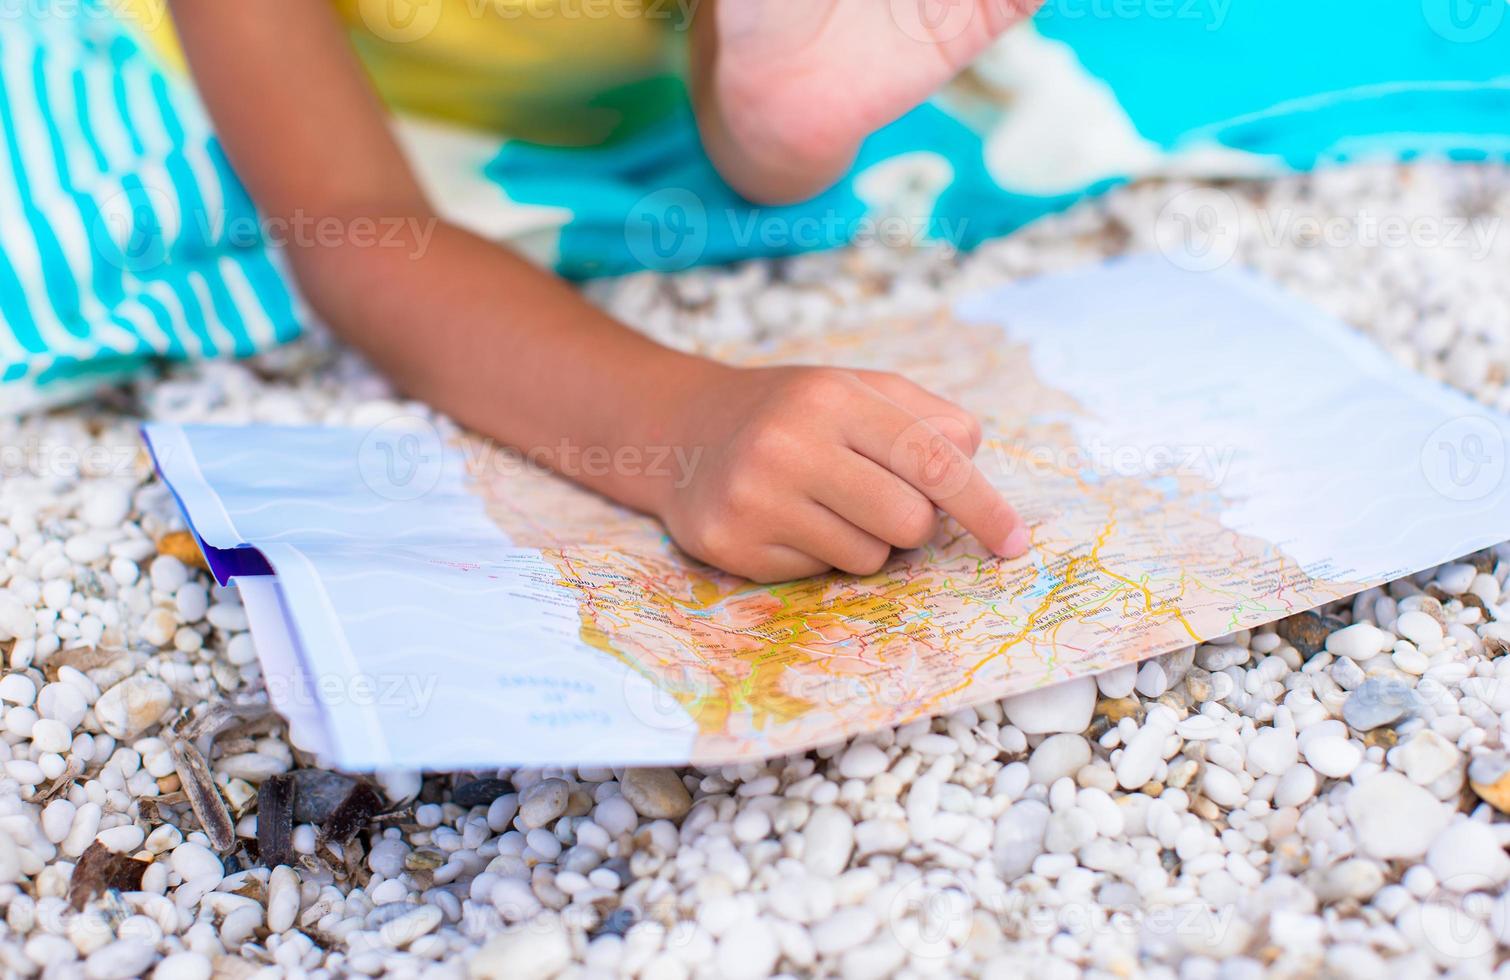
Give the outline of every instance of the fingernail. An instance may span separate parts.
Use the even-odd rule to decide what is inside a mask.
[[[1026,525],[1019,523],[1006,538],[999,551],[1000,556],[1011,559],[1019,557],[1027,552],[1029,545],[1029,533]]]

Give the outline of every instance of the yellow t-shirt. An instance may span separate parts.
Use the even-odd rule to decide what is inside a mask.
[[[553,145],[596,145],[616,139],[660,118],[681,98],[684,27],[677,4],[660,0],[330,0],[350,31],[355,47],[380,94],[395,109],[459,123],[513,137]],[[171,64],[182,67],[182,59],[163,0],[126,0],[121,4],[151,38],[154,46]]]

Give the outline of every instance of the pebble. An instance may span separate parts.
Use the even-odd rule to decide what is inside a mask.
[[[1436,572],[1435,583],[1441,590],[1449,595],[1457,596],[1468,592],[1478,574],[1478,570],[1473,565],[1465,563],[1457,563],[1441,566]]]
[[[1398,633],[1422,651],[1432,651],[1441,646],[1444,636],[1443,628],[1439,622],[1427,613],[1419,611],[1410,611],[1401,614],[1397,619],[1395,628]]]
[[[146,834],[141,828],[131,824],[125,824],[97,832],[96,838],[97,841],[111,850],[123,854],[128,854],[140,848],[145,840]]]
[[[1009,721],[1025,734],[1037,734],[1083,732],[1089,725],[1097,697],[1097,686],[1094,678],[1079,678],[1009,697],[1002,702],[1002,707]]]
[[[1045,827],[1043,841],[1044,850],[1051,853],[1072,854],[1096,838],[1097,828],[1093,817],[1087,812],[1077,809],[1068,809],[1052,813]]]
[[[9,673],[0,678],[0,700],[14,705],[29,706],[36,700],[37,692],[36,684],[26,675],[19,673]]]
[[[1347,900],[1364,901],[1372,897],[1385,883],[1384,873],[1377,862],[1360,858],[1352,858],[1340,862],[1324,870],[1318,877],[1316,884],[1316,896],[1324,903],[1331,904]]]
[[[90,527],[102,529],[114,529],[123,523],[131,511],[130,486],[120,481],[92,481],[85,484],[86,488],[79,512],[82,519]]]
[[[1337,657],[1344,657],[1356,662],[1361,662],[1371,659],[1391,646],[1394,640],[1389,634],[1372,623],[1362,622],[1343,627],[1329,634],[1325,641],[1325,650]]]
[[[1363,760],[1363,750],[1357,743],[1341,735],[1324,735],[1306,741],[1303,753],[1309,766],[1322,776],[1339,779],[1348,777]]]
[[[163,554],[154,558],[149,567],[148,574],[154,588],[166,594],[174,594],[189,580],[190,574],[189,568],[177,558],[171,555]]]
[[[571,941],[564,926],[556,916],[544,916],[524,925],[516,926],[494,935],[483,944],[467,965],[468,976],[482,980],[544,980],[557,974],[570,963],[572,956]]]
[[[141,625],[140,632],[142,639],[153,646],[166,647],[172,643],[177,632],[178,626],[174,614],[165,609],[157,608],[148,612]]]
[[[1138,670],[1138,664],[1128,664],[1102,673],[1096,676],[1096,680],[1100,694],[1106,698],[1114,700],[1128,697],[1134,692]]]
[[[1315,795],[1320,781],[1317,772],[1307,765],[1295,765],[1282,775],[1275,787],[1273,801],[1278,806],[1299,807]]]
[[[279,933],[285,932],[293,926],[301,905],[300,884],[297,872],[287,865],[280,865],[272,869],[268,887],[267,912],[267,923],[269,930]]]
[[[569,801],[570,787],[563,779],[549,778],[540,781],[525,789],[520,796],[518,816],[519,822],[526,828],[542,827],[554,821],[565,813]]]
[[[180,622],[188,624],[196,623],[203,619],[208,611],[209,605],[208,592],[202,584],[196,581],[187,581],[174,593],[174,603]]]
[[[1453,812],[1427,791],[1398,773],[1385,771],[1367,777],[1354,785],[1345,798],[1344,805],[1347,816],[1357,834],[1359,846],[1366,853],[1379,859],[1420,858],[1445,829]]]
[[[1364,732],[1395,724],[1417,711],[1417,697],[1411,688],[1402,682],[1392,679],[1376,677],[1367,679],[1349,695],[1343,706],[1343,715],[1348,725],[1357,731]]]
[[[422,905],[384,923],[380,930],[380,938],[390,946],[397,948],[406,948],[417,939],[431,932],[441,924],[443,917],[441,909],[435,905]]]
[[[1298,748],[1296,734],[1293,729],[1268,727],[1258,731],[1247,745],[1247,758],[1263,772],[1271,775],[1282,776],[1293,768],[1298,760]]]
[[[192,842],[186,842],[175,847],[170,856],[171,865],[185,880],[203,883],[208,882],[210,888],[224,877],[224,867],[220,858],[212,851],[202,845]]]
[[[640,816],[652,819],[678,819],[686,814],[691,807],[691,796],[675,771],[667,768],[632,768],[625,771],[620,783],[622,794]]]
[[[1116,765],[1115,772],[1118,783],[1126,789],[1137,789],[1150,781],[1163,757],[1163,747],[1174,726],[1161,714],[1151,714],[1145,723],[1128,741]]]
[[[1390,761],[1414,782],[1424,785],[1432,783],[1461,765],[1461,754],[1453,744],[1435,731],[1427,729],[1414,734],[1389,752]]]
[[[780,947],[769,925],[758,919],[726,932],[719,940],[714,965],[716,975],[727,980],[761,980],[772,975],[780,954]]]
[[[45,837],[53,843],[61,843],[72,828],[77,808],[73,802],[64,797],[50,801],[42,811],[41,824]]]
[[[89,710],[89,705],[83,693],[73,684],[54,682],[42,687],[37,697],[36,705],[38,714],[42,717],[57,720],[71,730],[78,728]]]
[[[1164,667],[1156,660],[1148,660],[1141,666],[1136,677],[1135,690],[1148,698],[1156,698],[1162,695],[1169,687],[1170,679]]]
[[[864,741],[856,741],[840,756],[839,767],[840,774],[847,779],[869,779],[885,771],[889,765],[889,761],[884,751],[872,743]]]
[[[84,964],[84,975],[91,980],[122,980],[142,976],[158,957],[152,945],[133,939],[120,939],[106,944],[90,953]]]
[[[1082,735],[1062,733],[1045,738],[1029,757],[1028,767],[1032,783],[1040,785],[1050,785],[1061,778],[1072,775],[1092,760],[1091,746]]]
[[[102,694],[94,706],[95,714],[105,732],[118,739],[127,740],[135,738],[160,721],[172,704],[173,692],[163,681],[137,673],[111,687]]]
[[[1318,652],[1329,639],[1344,627],[1343,621],[1314,611],[1308,611],[1279,621],[1276,625],[1276,630],[1280,637],[1293,646],[1303,658],[1309,658]]]
[[[993,838],[992,855],[999,872],[1006,880],[1012,880],[1026,872],[1044,851],[1044,838],[1051,813],[1048,806],[1040,800],[1030,799],[1013,803],[996,822]]]
[[[1510,879],[1510,860],[1500,839],[1489,824],[1469,819],[1461,819],[1456,821],[1431,843],[1426,853],[1425,864],[1432,871],[1441,887],[1457,892],[1481,891],[1502,886]]]
[[[840,807],[829,805],[814,809],[803,829],[803,862],[810,873],[824,877],[836,877],[848,864],[855,844],[855,830],[852,818]]]
[[[1240,806],[1245,801],[1246,797],[1236,776],[1219,766],[1208,766],[1204,771],[1201,784],[1204,795],[1219,806],[1230,809]]]
[[[170,954],[159,962],[152,973],[152,980],[209,980],[213,972],[213,965],[208,957],[202,953],[193,951]]]
[[[33,748],[40,752],[66,753],[72,745],[73,732],[60,721],[49,719],[39,719],[32,725],[31,736]]]

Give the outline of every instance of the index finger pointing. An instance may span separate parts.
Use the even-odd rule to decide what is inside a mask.
[[[867,417],[855,419],[847,434],[854,449],[898,475],[932,501],[1000,557],[1016,558],[1025,552],[1028,544],[1027,528],[1015,510],[989,482],[969,458],[928,419],[914,418],[894,405],[878,400]]]

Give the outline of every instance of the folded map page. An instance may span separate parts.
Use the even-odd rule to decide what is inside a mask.
[[[1011,285],[930,315],[728,353],[747,363],[822,363],[898,371],[977,412],[987,434],[977,462],[1031,523],[1032,549],[1021,560],[999,561],[949,521],[929,547],[897,554],[882,572],[757,586],[684,557],[656,521],[624,510],[482,439],[404,417],[368,430],[148,424],[144,435],[220,580],[240,584],[271,698],[289,719],[293,740],[344,769],[725,762],[782,754],[1139,660],[1266,623],[1510,538],[1510,421],[1401,366],[1353,330],[1246,273],[1195,274],[1146,258]],[[634,459],[583,456],[580,465],[695,467],[696,452],[647,452]]]

